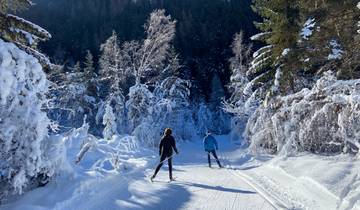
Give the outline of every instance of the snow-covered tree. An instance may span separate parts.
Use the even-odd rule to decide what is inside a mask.
[[[135,85],[131,87],[128,95],[128,99],[126,103],[127,115],[129,126],[129,130],[132,131],[146,119],[152,113],[154,104],[156,100],[152,92],[149,90],[147,85],[141,84],[143,77],[148,82],[152,80],[152,77],[158,77],[166,67],[165,65],[171,60],[171,42],[175,35],[175,27],[176,21],[171,20],[171,16],[166,16],[164,10],[156,10],[151,13],[145,27],[146,38],[140,42],[141,41],[131,41],[123,43],[122,52],[123,63],[127,70],[126,71],[135,78]]]
[[[152,108],[154,101],[154,97],[152,92],[148,89],[147,85],[142,84],[138,84],[130,88],[129,94],[128,95],[128,99],[126,102],[127,117],[129,130],[131,132],[146,118],[152,113]]]
[[[249,96],[250,92],[246,92],[246,87],[249,82],[246,73],[248,71],[251,51],[251,46],[246,45],[244,42],[244,36],[242,31],[235,35],[232,45],[233,56],[230,60],[230,68],[232,73],[230,79],[230,83],[228,87],[229,92],[232,93],[230,98],[228,101],[229,105],[237,106],[241,106]]]
[[[222,105],[222,101],[224,100],[225,96],[225,91],[224,86],[221,81],[218,74],[214,73],[211,83],[211,93],[208,105],[208,107],[210,110],[212,116],[211,117],[207,123],[209,123],[208,128],[220,134],[229,132],[230,127],[230,118],[229,114],[224,111]]]
[[[165,128],[170,127],[173,129],[175,137],[180,140],[187,140],[192,139],[194,132],[195,134],[194,124],[192,116],[192,111],[190,107],[190,91],[191,83],[188,81],[175,76],[171,76],[166,79],[155,87],[153,103],[151,111],[145,119],[136,128],[133,133],[138,139],[148,144],[153,146],[157,144]]]
[[[44,73],[41,65],[37,59],[23,51],[13,44],[4,41],[0,38],[0,78],[0,154],[1,158],[0,165],[0,200],[9,194],[16,193],[22,193],[29,183],[34,181],[41,177],[51,177],[54,172],[54,164],[47,154],[46,148],[49,143],[48,138],[48,128],[50,121],[47,116],[42,110],[46,102],[45,98],[48,82]],[[53,147],[53,152],[58,148]]]
[[[171,46],[170,44],[173,39],[175,35],[175,27],[176,21],[171,20],[171,16],[165,16],[165,10],[154,10],[150,15],[149,19],[145,25],[145,29],[146,37],[141,43],[136,41],[126,42],[123,46],[123,58],[129,72],[134,76],[136,80],[136,84],[140,84],[142,78],[147,74],[159,74],[159,71],[163,70],[165,61],[169,58]]]
[[[197,133],[197,134],[201,135],[205,135],[207,130],[213,128],[212,124],[213,120],[213,114],[210,110],[206,105],[205,103],[200,103],[197,109],[195,118],[195,122]]]
[[[95,70],[94,65],[93,56],[89,50],[88,50],[85,58],[84,67],[85,65],[84,70],[85,74],[88,79],[90,79],[94,77],[95,75],[94,76]]]
[[[105,113],[103,117],[103,124],[105,127],[103,131],[103,135],[104,139],[111,140],[113,136],[117,134],[117,126],[116,119],[114,114],[113,109],[110,104],[106,104],[105,111]]]
[[[47,57],[38,51],[37,46],[40,41],[45,41],[51,38],[51,36],[49,32],[37,25],[24,19],[12,14],[7,13],[10,11],[15,12],[22,9],[29,7],[33,4],[31,0],[0,0],[0,36],[3,40],[14,43],[16,45],[21,49],[37,58],[44,68],[51,68],[52,65]]]
[[[80,127],[83,122],[84,115],[87,115],[92,125],[95,120],[96,111],[98,107],[97,104],[97,90],[96,77],[89,80],[90,72],[84,72],[79,61],[72,67],[68,67],[69,71],[65,72],[63,68],[52,72],[50,78],[53,82],[50,87],[49,115],[52,119],[59,122],[62,127]],[[91,87],[95,88],[94,92],[89,91]],[[94,71],[92,75],[95,76]],[[95,85],[93,86],[88,85]]]
[[[105,98],[110,94],[108,92],[119,91],[121,87],[121,83],[123,83],[126,79],[125,71],[122,60],[122,56],[117,35],[114,30],[113,33],[100,48],[101,56],[99,61],[100,67],[101,81],[104,83],[107,94],[105,94]]]
[[[116,91],[112,93],[111,94],[108,98],[107,102],[113,109],[116,120],[116,125],[118,133],[126,133],[128,130],[127,122],[126,109],[126,101],[124,96],[123,96],[121,91]]]
[[[218,74],[216,73],[214,73],[211,82],[211,87],[210,85],[211,91],[209,102],[209,108],[213,110],[219,109],[221,104],[221,101],[224,99],[225,95],[224,85],[223,85],[221,80]]]
[[[99,85],[98,76],[95,71],[93,56],[89,50],[88,49],[85,59],[84,63],[83,76],[84,83],[86,87],[86,97],[85,95],[86,100],[90,103],[95,104],[97,100],[99,97]]]
[[[228,86],[228,89],[231,94],[231,96],[228,100],[224,102],[224,107],[225,111],[232,114],[231,123],[231,129],[232,139],[237,140],[242,136],[242,133],[248,117],[252,114],[257,107],[259,103],[254,103],[253,99],[256,94],[249,86],[251,84],[246,74],[249,68],[251,58],[251,46],[244,43],[244,35],[242,31],[235,35],[232,45],[231,44],[233,55],[234,55],[230,60],[230,68],[232,73],[230,78],[230,82]]]
[[[8,14],[9,11],[15,12],[32,5],[31,1],[27,0],[0,0],[0,113],[1,117],[0,122],[0,154],[1,158],[0,165],[0,200],[10,194],[21,193],[28,188],[37,186],[39,180],[42,180],[53,176],[60,160],[58,153],[60,147],[48,139],[48,128],[51,122],[43,110],[46,106],[46,94],[49,83],[43,70],[43,67],[50,68],[51,65],[47,57],[40,53],[37,49],[38,42],[49,39],[51,36],[47,31],[38,26],[15,15]]]
[[[80,63],[81,62],[77,62],[73,65],[75,66],[69,67],[70,72],[75,74],[79,74],[77,75],[73,75],[74,77],[79,76],[80,76],[80,74],[82,70]],[[81,78],[76,78],[79,79]]]
[[[359,135],[359,128],[358,123],[360,119],[359,114],[358,85],[360,80],[338,81],[332,72],[327,72],[322,78],[318,80],[312,90],[304,89],[302,91],[283,97],[279,97],[271,103],[269,107],[260,107],[249,120],[246,131],[246,136],[251,143],[250,147],[255,151],[259,151],[263,150],[273,153],[282,153],[285,155],[300,151],[307,151],[316,153],[329,154],[348,152],[356,153],[360,150]]]

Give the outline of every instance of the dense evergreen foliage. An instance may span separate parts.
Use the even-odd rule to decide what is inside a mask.
[[[249,77],[254,80],[254,88],[266,87],[262,96],[268,95],[268,99],[275,95],[282,95],[298,91],[305,87],[309,87],[309,84],[313,84],[314,80],[318,74],[331,70],[336,71],[338,77],[347,79],[359,77],[359,60],[358,56],[359,36],[356,26],[359,19],[359,10],[356,8],[357,0],[337,1],[314,1],[300,0],[294,1],[280,0],[255,0],[253,6],[254,10],[263,17],[263,21],[255,24],[264,33],[251,37],[255,40],[264,41],[269,47],[263,48],[254,55],[255,58],[248,72]]]
[[[231,99],[226,105],[227,110],[235,115],[233,122],[248,120],[245,134],[253,148],[264,148],[269,152],[275,153],[280,152],[307,151],[319,153],[359,152],[359,142],[352,139],[357,137],[357,120],[356,107],[358,90],[357,88],[360,70],[359,50],[360,42],[359,24],[360,16],[360,8],[358,0],[337,1],[333,0],[318,0],[314,1],[300,0],[293,1],[283,0],[254,0],[253,8],[263,19],[255,24],[262,32],[250,38],[255,41],[261,41],[267,45],[254,52],[248,68],[238,62],[232,65],[233,73],[230,88],[236,90]],[[241,50],[233,49],[235,55],[232,61],[246,57],[247,47],[236,37],[234,46],[240,46]],[[234,131],[239,130],[239,125],[233,124]],[[239,95],[245,100],[232,100]],[[245,73],[238,69],[245,69]]]

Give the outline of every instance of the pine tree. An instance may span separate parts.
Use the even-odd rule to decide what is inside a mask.
[[[74,64],[74,66],[70,67],[69,66],[70,73],[79,74],[82,72],[81,66],[79,61]],[[80,76],[79,79],[81,78]]]
[[[218,110],[220,108],[221,102],[224,99],[225,95],[225,91],[223,87],[224,87],[221,80],[220,79],[218,74],[216,73],[214,73],[211,82],[211,87],[210,85],[211,91],[211,93],[209,101],[209,108],[214,111]]]
[[[302,66],[308,72],[314,74],[320,74],[329,70],[335,70],[338,77],[343,79],[358,78],[360,77],[359,67],[360,63],[359,58],[358,47],[360,43],[360,39],[356,26],[358,23],[360,13],[356,6],[358,1],[354,0],[340,1],[333,1],[329,0],[321,1],[315,1],[301,0],[299,4],[301,9],[301,17],[304,24],[308,19],[313,19],[314,28],[311,35],[308,39],[303,39],[299,44]],[[338,51],[337,56],[332,56],[334,51]]]
[[[249,62],[251,59],[251,50],[252,46],[245,43],[244,42],[243,32],[239,32],[241,33],[236,34],[232,45],[233,56],[230,60],[230,66],[232,73],[230,79],[230,84],[228,85],[228,89],[232,96],[224,103],[224,109],[229,113],[233,114],[235,116],[232,118],[233,124],[234,124],[240,121],[243,121],[247,119],[259,105],[257,100],[254,99],[257,97],[257,92],[252,90],[250,82],[246,74],[248,70],[249,66]]]
[[[113,31],[112,36],[108,38],[104,44],[102,44],[100,48],[101,52],[101,56],[99,62],[100,66],[101,82],[106,86],[105,89],[107,90],[105,94],[105,98],[108,97],[111,92],[119,91],[121,87],[121,83],[124,83],[126,79],[125,71],[122,60],[121,50],[119,46],[119,43],[117,35],[115,31]]]
[[[149,90],[147,85],[141,84],[137,84],[132,87],[131,87],[128,95],[128,99],[126,102],[127,118],[129,129],[130,133],[131,132],[146,118],[152,113],[152,107],[154,102],[154,98],[153,93]]]
[[[0,37],[6,41],[11,42],[15,44],[21,49],[32,55],[37,58],[46,69],[50,69],[51,65],[48,58],[44,55],[38,51],[37,46],[40,41],[45,41],[51,38],[51,34],[39,26],[36,25],[15,15],[7,13],[10,11],[15,12],[19,10],[25,9],[29,7],[33,4],[30,0],[0,0]]]
[[[86,80],[89,81],[90,81],[96,77],[94,64],[93,57],[93,56],[89,50],[88,50],[85,58],[84,65],[84,75]]]
[[[98,82],[98,77],[95,71],[93,56],[89,50],[88,50],[85,58],[84,65],[84,80],[86,84],[87,94],[89,96],[91,96],[97,98],[99,97],[98,92],[99,87]]]
[[[44,30],[27,21],[16,16],[6,13],[9,11],[16,11],[31,5],[31,1],[23,0],[0,0],[0,64],[1,68],[0,73],[0,113],[1,117],[0,130],[0,154],[1,158],[0,169],[0,181],[1,185],[0,196],[0,203],[8,196],[16,194],[21,194],[26,189],[30,189],[38,186],[44,178],[48,178],[52,176],[56,173],[56,169],[61,161],[60,147],[56,141],[49,141],[48,128],[51,124],[49,119],[43,109],[47,106],[46,96],[49,82],[44,72],[40,62],[46,60],[46,64],[49,64],[47,58],[36,51],[36,45],[37,41],[50,38],[50,35]],[[51,156],[50,153],[49,148],[51,148]]]
[[[296,46],[300,28],[299,25],[299,10],[297,2],[286,0],[254,0],[254,10],[263,17],[263,22],[256,23],[256,26],[263,32],[251,38],[254,40],[264,41],[267,45],[261,48],[253,54],[254,59],[251,63],[251,65],[247,74],[250,77],[253,90],[260,89],[259,93],[261,98],[266,99],[272,98],[273,94],[285,94],[291,90],[292,84],[295,77],[294,68],[293,68],[295,64],[283,61],[289,57],[292,58],[287,60],[297,61],[292,54],[293,50]],[[271,88],[274,86],[282,86],[279,88]],[[279,73],[281,68],[281,74]],[[276,73],[278,77],[275,77]]]
[[[116,119],[112,108],[110,104],[106,104],[105,111],[105,113],[103,117],[103,124],[105,127],[103,131],[103,135],[104,139],[109,140],[111,140],[113,136],[117,134]]]

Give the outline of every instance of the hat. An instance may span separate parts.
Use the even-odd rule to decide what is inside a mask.
[[[170,128],[166,128],[164,132],[165,135],[168,136],[172,134],[172,130]]]

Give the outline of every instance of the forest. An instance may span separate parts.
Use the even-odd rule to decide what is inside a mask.
[[[88,171],[104,174],[119,174],[136,167],[131,159],[136,157],[140,165],[141,154],[158,148],[165,128],[171,128],[178,144],[185,145],[212,133],[220,138],[225,137],[240,148],[240,153],[260,160],[262,156],[288,161],[290,157],[314,157],[320,163],[324,157],[356,158],[348,163],[358,166],[360,144],[360,1],[353,0],[178,0],[0,0],[0,205],[41,186],[46,186],[71,170],[84,175]],[[360,206],[356,187],[349,189],[341,185],[334,195],[338,196],[337,209],[351,209]],[[360,181],[354,166],[351,170],[348,186],[359,186]],[[274,203],[275,210],[283,206]],[[87,170],[74,169],[80,165]],[[320,185],[330,183],[321,179]],[[228,169],[232,164],[228,156]],[[66,209],[58,205],[57,209]]]

